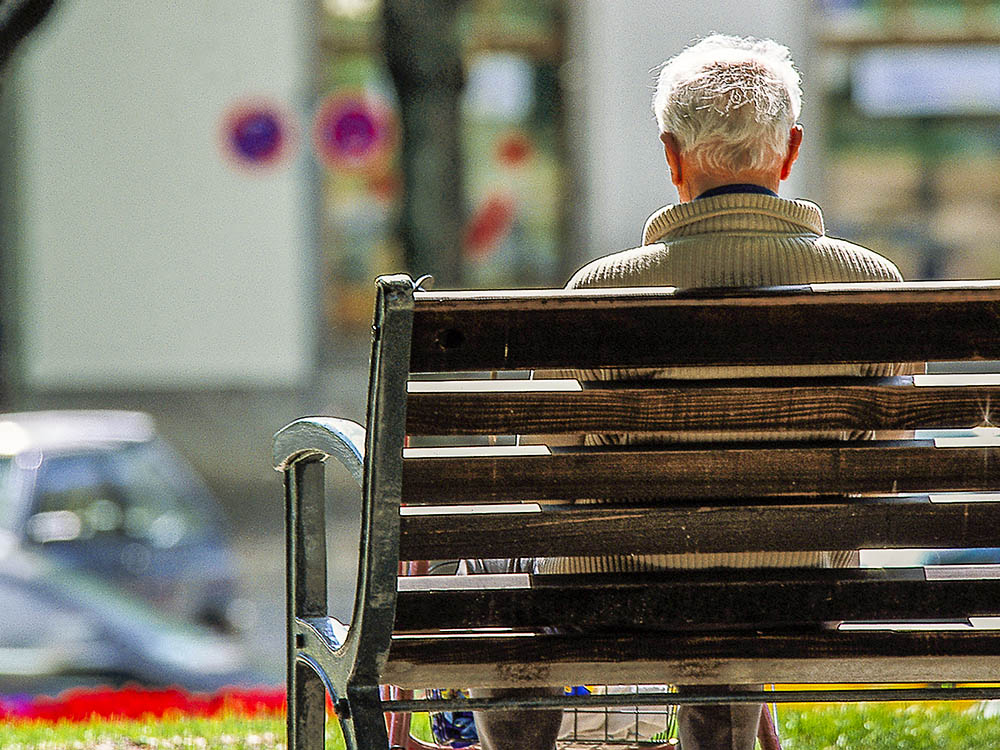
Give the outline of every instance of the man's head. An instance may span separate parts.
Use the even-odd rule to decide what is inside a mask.
[[[660,70],[653,105],[673,177],[684,201],[696,195],[685,196],[682,184],[690,191],[705,181],[723,184],[728,181],[766,181],[776,186],[779,180],[786,178],[798,151],[801,129],[796,125],[801,105],[800,77],[792,63],[788,49],[772,41],[712,34],[665,62]]]

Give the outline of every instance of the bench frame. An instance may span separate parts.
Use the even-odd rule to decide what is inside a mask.
[[[663,704],[663,695],[617,695],[455,700],[383,700],[378,687],[394,675],[387,669],[396,613],[404,439],[406,432],[406,397],[414,314],[414,282],[405,275],[379,278],[374,324],[367,429],[347,420],[317,417],[295,421],[275,435],[274,462],[285,475],[287,558],[288,741],[290,750],[323,747],[327,695],[341,724],[348,750],[363,750],[388,746],[384,711],[450,710]],[[363,490],[360,555],[353,622],[347,630],[328,614],[323,464],[331,456],[348,468]],[[1000,687],[932,687],[925,688],[762,691],[727,692],[713,688],[677,695],[672,702],[689,704],[751,702],[866,701],[932,699],[974,700],[1000,697]],[[976,662],[981,656],[971,652],[962,658],[941,654],[941,664],[955,658]],[[861,654],[854,673],[866,669],[866,658]]]

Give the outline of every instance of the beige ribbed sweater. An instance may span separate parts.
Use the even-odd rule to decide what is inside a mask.
[[[817,205],[803,201],[791,201],[763,194],[733,193],[668,206],[653,214],[645,225],[642,246],[597,259],[580,269],[567,284],[567,288],[651,286],[702,287],[752,287],[829,282],[898,281],[903,277],[890,261],[858,245],[825,236],[822,215]],[[788,552],[642,555],[575,558],[545,558],[538,561],[539,573],[634,571],[668,568],[811,566],[838,566],[856,564],[857,552]],[[581,380],[756,377],[802,375],[886,375],[898,370],[895,365],[846,365],[842,366],[681,368],[677,367],[635,370],[603,370],[572,373]],[[718,441],[731,437],[720,433],[693,435],[587,435],[586,444],[627,444],[697,440]],[[774,435],[741,433],[740,439],[769,440]],[[821,438],[857,436],[811,434],[794,437]]]

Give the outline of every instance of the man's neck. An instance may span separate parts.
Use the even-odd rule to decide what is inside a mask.
[[[716,175],[695,171],[690,171],[685,176],[682,184],[677,186],[679,197],[682,202],[688,202],[710,190],[731,185],[752,185],[767,189],[773,193],[777,194],[780,181],[779,175],[768,171],[758,172],[746,172],[727,175]]]

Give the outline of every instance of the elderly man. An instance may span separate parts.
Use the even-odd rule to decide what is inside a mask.
[[[810,202],[782,199],[776,192],[798,156],[803,133],[797,122],[801,99],[799,77],[786,48],[770,40],[714,35],[694,44],[666,62],[660,71],[653,105],[671,178],[682,202],[658,210],[646,221],[641,246],[600,258],[581,268],[569,282],[568,288],[658,285],[685,287],[744,287],[831,282],[902,280],[897,268],[888,260],[860,246],[826,236],[820,209]],[[526,563],[539,573],[576,573],[729,566],[832,566],[853,564],[856,553],[802,552],[795,553],[676,555],[670,554],[625,558],[549,558]],[[761,705],[734,704],[680,708],[679,731],[682,750],[753,750]],[[559,711],[512,712],[477,714],[480,735],[487,750],[549,750],[554,746]],[[666,368],[654,370],[575,373],[582,380],[633,378],[696,378],[788,375],[765,367],[745,368]],[[889,365],[864,371],[852,366],[798,368],[798,375],[887,374],[895,368]],[[589,443],[606,444],[635,443],[676,439],[669,435],[588,435]],[[479,561],[479,569],[524,569],[526,561]],[[728,436],[708,433],[698,439],[721,440]],[[807,438],[850,436],[802,435]],[[765,432],[751,438],[769,439]]]

